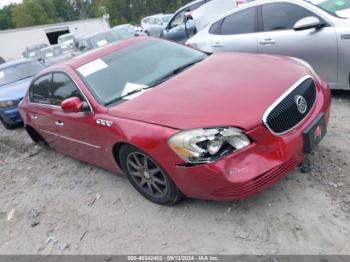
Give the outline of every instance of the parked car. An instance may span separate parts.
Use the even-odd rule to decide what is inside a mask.
[[[191,19],[186,22],[186,14],[197,9],[206,3],[210,2],[212,0],[198,0],[191,2],[178,10],[173,16],[165,27],[165,28],[161,33],[160,37],[169,40],[183,44],[187,41],[189,37],[193,36],[196,32],[196,28],[194,23]]]
[[[330,90],[327,83],[317,76],[310,67],[292,58],[234,53],[208,55],[188,47],[159,39],[142,37],[127,40],[96,50],[45,70],[34,79],[27,94],[20,107],[27,131],[34,141],[45,141],[58,151],[83,161],[117,172],[124,173],[132,185],[146,198],[156,203],[171,205],[180,200],[182,195],[195,198],[219,200],[232,200],[245,198],[263,190],[281,179],[300,164],[306,154],[314,150],[325,134],[330,112]]]
[[[161,32],[163,31],[165,27],[173,16],[172,14],[160,14],[152,16],[146,17],[141,21],[141,25],[143,29],[143,32],[150,36],[156,37],[160,37]]]
[[[318,74],[329,82],[332,89],[349,89],[350,61],[349,55],[350,51],[350,20],[338,17],[336,13],[321,8],[308,2],[300,0],[285,0],[273,1],[269,0],[249,3],[223,16],[213,23],[207,26],[186,43],[195,48],[211,53],[229,51],[233,51],[292,56],[304,60],[311,64]]]
[[[73,47],[74,41],[76,37],[77,36],[73,33],[68,33],[70,34],[65,34],[58,37],[58,44],[62,45],[66,45],[72,47]]]
[[[48,66],[67,60],[72,58],[74,56],[70,47],[66,45],[53,45],[48,47],[41,49],[40,53],[40,57],[45,63]]]
[[[1,56],[0,59],[0,64],[2,64],[6,62]]]
[[[126,25],[122,25],[115,27],[112,29],[97,33],[82,37],[76,39],[74,45],[74,53],[76,54],[83,53],[96,48],[102,47],[111,43],[113,43],[121,40],[130,38],[139,35],[139,33],[135,31],[131,25],[127,24]]]
[[[32,78],[35,75],[44,68],[43,64],[36,60],[24,59],[19,60],[10,62],[0,65],[0,120],[5,127],[5,128],[10,129],[22,124],[22,120],[19,113],[18,108],[18,104],[23,98],[28,88]]]
[[[40,53],[41,49],[48,47],[48,45],[46,44],[38,44],[26,48],[24,52],[22,54],[23,58],[36,59],[40,58]]]

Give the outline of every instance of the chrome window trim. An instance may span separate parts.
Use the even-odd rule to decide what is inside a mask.
[[[282,133],[277,133],[272,130],[267,123],[267,118],[270,113],[289,95],[301,84],[305,81],[309,79],[311,79],[315,82],[315,81],[313,77],[310,75],[306,75],[299,80],[295,83],[280,97],[266,110],[263,116],[263,122],[265,127],[272,133],[277,136],[281,136],[290,132],[302,124],[309,114],[312,112],[317,100],[317,89],[316,82],[315,84],[316,92],[316,97],[314,102],[308,114],[306,115],[305,115],[304,119],[300,121],[297,125],[294,126],[290,129]]]
[[[39,76],[33,80],[31,86],[30,84],[30,88],[34,82],[40,79],[40,78],[49,74],[52,74],[52,82],[53,80],[53,75],[56,73],[62,73],[66,75],[75,85],[79,90],[88,104],[92,114],[94,114],[94,111],[89,100],[87,98],[85,94],[78,85],[75,80],[74,80],[70,77],[69,73],[63,70],[55,70]],[[29,103],[30,104],[47,107],[50,108],[59,109],[57,108],[61,109],[61,107],[59,106],[48,104],[44,104],[32,102],[31,103],[30,98],[28,95],[28,99]]]

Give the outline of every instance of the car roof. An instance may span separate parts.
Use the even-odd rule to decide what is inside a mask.
[[[157,13],[159,14],[155,14],[144,18],[149,18],[154,17],[163,16],[163,13]]]
[[[96,49],[94,49],[88,52],[75,57],[70,60],[62,62],[56,66],[53,67],[57,68],[59,68],[67,66],[71,67],[75,69],[81,67],[81,66],[98,59],[109,54],[128,47],[132,45],[140,42],[149,40],[150,39],[155,40],[154,38],[146,37],[135,37],[128,39],[119,41]],[[49,69],[45,71],[50,71]],[[160,41],[162,40],[157,40]]]
[[[198,3],[205,1],[211,1],[209,0],[197,0],[193,1],[185,5],[178,10],[178,11],[186,8]]]
[[[26,50],[30,51],[34,51],[40,49],[44,47],[47,47],[48,45],[43,43],[41,44],[37,44],[27,47],[26,46]]]
[[[4,63],[0,65],[0,70],[11,67],[21,64],[22,64],[33,61],[38,61],[34,59],[30,59],[22,58],[24,59],[20,59],[5,63]]]
[[[120,25],[113,28],[102,31],[95,33],[90,34],[82,36],[77,38],[77,41],[84,40],[84,39],[88,39],[98,36],[103,35],[112,31],[118,29],[125,27],[132,26],[129,24],[122,24],[124,25]]]

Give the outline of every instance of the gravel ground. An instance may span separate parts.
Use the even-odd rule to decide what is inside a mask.
[[[32,143],[22,128],[11,131],[0,129],[0,254],[199,254],[350,254],[350,138],[350,93],[338,92],[333,94],[332,118],[328,135],[317,150],[309,159],[310,165],[294,171],[282,181],[265,192],[247,200],[236,202],[217,202],[186,199],[178,205],[170,208],[155,205],[142,198],[128,183],[126,179],[122,177],[61,155],[48,148],[41,148]]]

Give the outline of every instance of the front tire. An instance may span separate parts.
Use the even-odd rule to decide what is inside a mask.
[[[180,201],[183,195],[169,176],[161,166],[148,155],[134,147],[126,145],[120,149],[119,158],[121,167],[129,181],[136,190],[146,198],[154,203],[169,206],[174,205]]]

